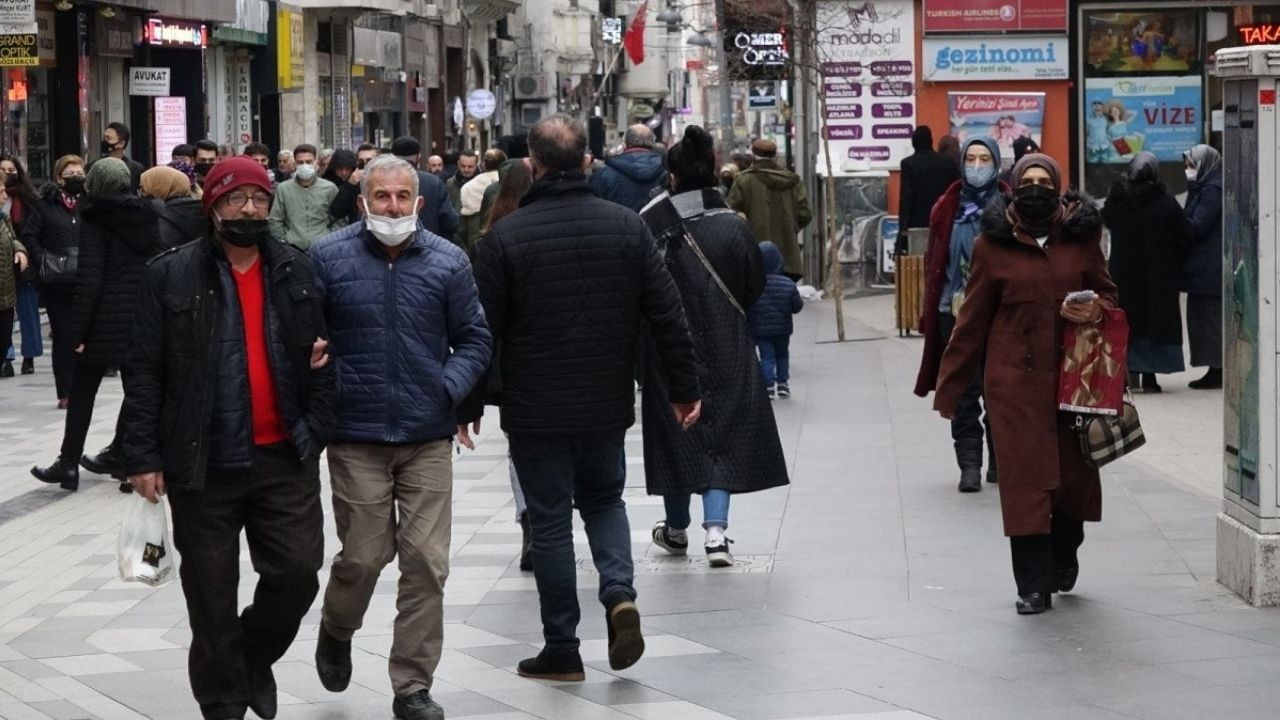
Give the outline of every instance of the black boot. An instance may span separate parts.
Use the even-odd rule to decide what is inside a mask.
[[[351,641],[338,641],[330,635],[322,623],[320,627],[315,657],[317,673],[323,686],[331,692],[343,692],[348,686],[352,672]]]
[[[961,477],[958,490],[963,493],[980,492],[982,485],[982,475],[983,441],[979,438],[969,438],[955,441],[955,449],[957,462],[961,470]]]
[[[11,378],[15,376],[14,368],[11,361],[5,360],[0,365],[0,378]]]
[[[112,477],[118,479],[123,479],[124,475],[123,458],[119,448],[114,442],[101,450],[98,454],[91,456],[85,455],[80,458],[80,466],[88,471],[99,475]]]
[[[34,374],[35,370],[33,358],[28,357],[23,359],[21,367],[21,375],[27,375]]]
[[[65,461],[59,457],[54,463],[47,467],[42,468],[37,466],[31,469],[31,474],[42,482],[52,484],[59,484],[62,489],[72,491],[78,490],[78,467],[74,464]]]
[[[535,657],[519,661],[517,671],[520,676],[532,678],[569,682],[582,682],[585,678],[584,669],[578,649],[560,650],[544,649]]]
[[[1222,389],[1222,372],[1221,368],[1210,368],[1202,378],[1189,383],[1189,387],[1193,389]]]
[[[1142,389],[1144,393],[1162,393],[1162,387],[1158,384],[1155,373],[1143,373],[1141,377],[1142,381]]]
[[[251,694],[249,708],[263,720],[271,720],[276,717],[278,708],[278,694],[276,682],[270,668],[251,670],[249,674]]]
[[[522,548],[520,557],[519,570],[528,572],[533,570],[532,549],[532,534],[531,525],[527,511],[520,515],[519,522],[522,532]]]

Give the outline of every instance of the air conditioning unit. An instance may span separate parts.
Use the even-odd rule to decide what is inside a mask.
[[[515,75],[514,97],[518,100],[534,100],[551,98],[554,94],[556,86],[554,75],[549,73],[527,73]]]

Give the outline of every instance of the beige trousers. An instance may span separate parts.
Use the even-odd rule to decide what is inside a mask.
[[[450,439],[415,445],[395,446],[347,443],[328,446],[334,513],[341,549],[334,559],[321,613],[326,630],[337,640],[349,640],[361,626],[382,569],[398,554],[400,574],[389,672],[394,692],[398,697],[429,688],[443,651],[443,592],[449,569],[451,524],[452,464]]]

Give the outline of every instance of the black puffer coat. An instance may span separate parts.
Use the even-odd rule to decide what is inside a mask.
[[[539,179],[524,197],[521,208],[495,224],[478,248],[476,278],[502,375],[501,404],[502,429],[512,433],[558,436],[619,431],[635,422],[634,374],[642,325],[648,322],[670,385],[670,401],[685,403],[700,399],[693,347],[677,288],[656,249],[651,233],[634,212],[595,196],[581,174],[560,174]],[[476,416],[475,404],[458,412],[460,423]]]
[[[158,218],[159,245],[165,250],[180,246],[204,236],[208,225],[208,220],[198,199],[189,197],[178,197],[165,200],[151,199],[152,207]]]
[[[19,240],[27,248],[32,266],[39,268],[43,254],[47,251],[60,255],[65,255],[75,251],[79,246],[79,206],[73,211],[68,211],[60,199],[60,190],[56,184],[50,182],[42,190],[38,201],[24,221]]]
[[[73,346],[85,344],[84,357],[100,364],[117,365],[124,361],[132,322],[136,311],[139,284],[146,262],[161,251],[158,239],[157,218],[149,200],[130,195],[107,197],[88,197],[79,202],[81,218],[78,275],[71,317],[70,339]]]
[[[1120,306],[1126,311],[1131,339],[1144,339],[1159,344],[1181,345],[1182,341],[1182,321],[1179,298],[1183,269],[1193,237],[1192,228],[1181,206],[1158,182],[1117,183],[1111,190],[1101,215],[1111,235],[1110,274],[1118,289]]]

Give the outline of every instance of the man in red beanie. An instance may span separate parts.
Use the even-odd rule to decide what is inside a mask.
[[[323,518],[319,493],[319,458],[335,422],[333,370],[311,350],[325,334],[324,317],[315,293],[313,268],[305,254],[273,239],[266,223],[273,195],[266,169],[241,155],[217,164],[205,177],[203,207],[209,220],[206,239],[170,250],[151,262],[145,276],[134,326],[122,417],[125,465],[135,490],[152,503],[167,493],[173,516],[174,543],[183,558],[180,575],[193,633],[188,661],[191,687],[205,719],[241,719],[250,708],[261,718],[275,718],[277,702],[272,666],[287,651],[318,590],[318,573],[323,561]],[[253,565],[259,577],[251,605],[238,614],[240,532],[246,532]]]

